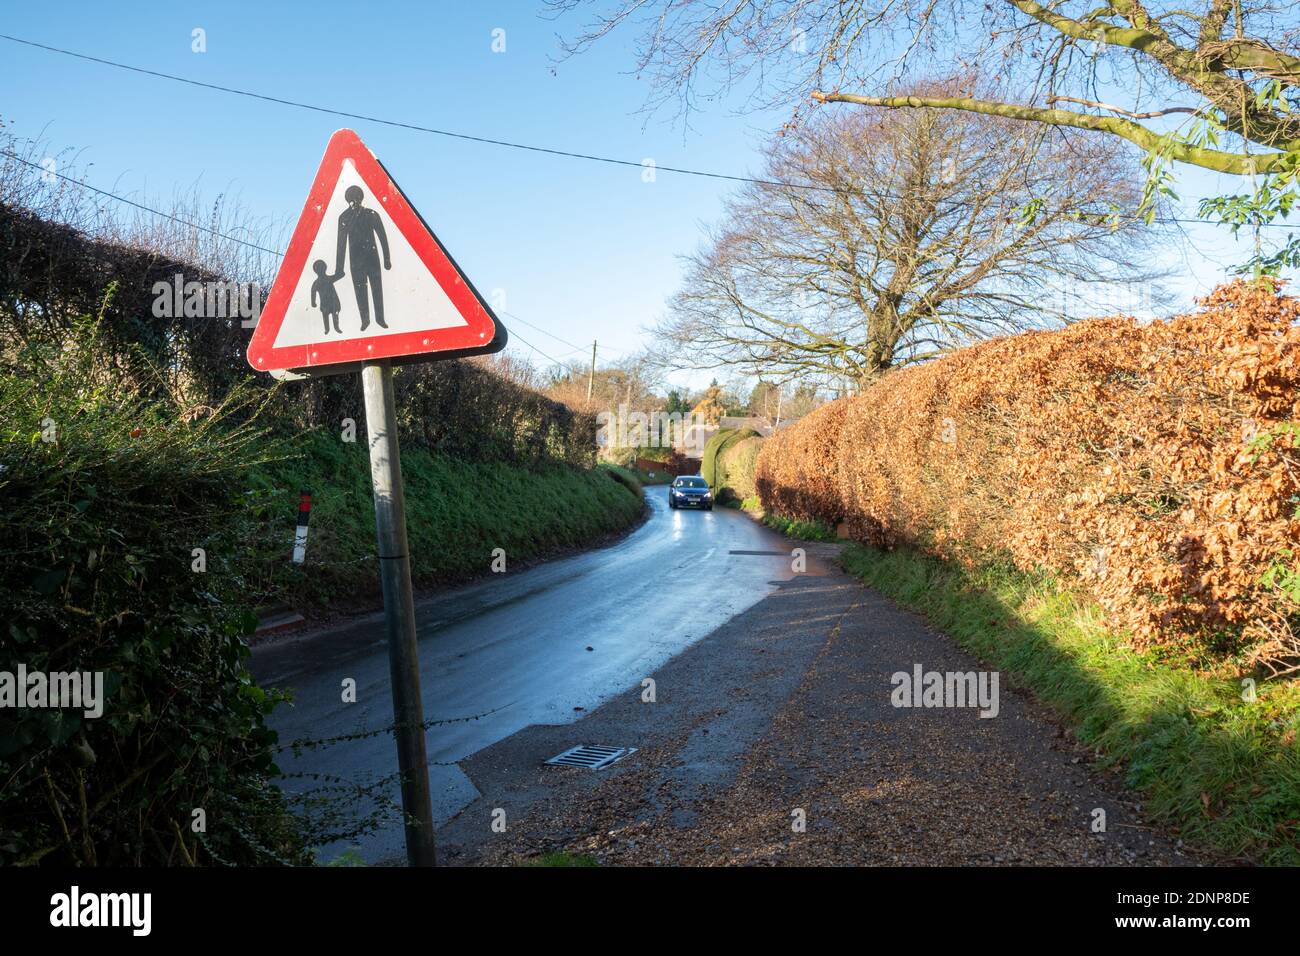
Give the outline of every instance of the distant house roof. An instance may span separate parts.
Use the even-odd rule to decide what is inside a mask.
[[[752,416],[745,417],[731,416],[723,416],[720,421],[720,427],[726,429],[743,429],[748,428],[753,430],[763,437],[768,436],[774,431],[768,419]]]

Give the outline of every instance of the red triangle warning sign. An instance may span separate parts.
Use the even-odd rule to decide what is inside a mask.
[[[253,369],[272,372],[324,373],[369,360],[405,357],[448,358],[498,351],[506,345],[507,331],[377,159],[352,130],[343,129],[332,135],[290,242],[249,344],[247,358]]]

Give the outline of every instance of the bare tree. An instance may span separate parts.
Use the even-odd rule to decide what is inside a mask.
[[[1166,2],[1066,0],[869,0],[851,3],[834,0],[621,0],[591,21],[569,48],[576,51],[629,22],[642,29],[637,66],[652,79],[660,99],[675,96],[689,109],[704,81],[706,92],[720,92],[748,82],[762,102],[795,103],[810,95],[821,101],[881,107],[958,110],[1111,134],[1170,159],[1233,174],[1295,174],[1300,142],[1300,21],[1290,0],[1170,0]],[[897,87],[955,67],[1006,81],[990,95],[901,96]],[[591,0],[550,0],[561,11],[594,6]],[[1107,87],[1126,100],[1121,105],[1100,101],[1100,87]],[[1169,126],[1171,116],[1204,122]],[[1215,132],[1225,132],[1234,143],[1226,148]]]
[[[700,252],[689,259],[686,281],[659,327],[657,361],[664,366],[728,367],[775,382],[798,379],[858,387],[891,367],[924,359],[979,338],[1067,319],[1072,299],[1085,298],[1094,284],[1120,280],[1148,287],[1157,276],[1134,266],[1155,234],[1118,210],[1130,207],[1137,190],[1131,176],[1133,166],[1107,142],[1078,135],[1052,138],[1018,124],[983,117],[877,110],[829,115],[774,139],[761,182],[748,185],[731,201]]]
[[[654,411],[662,407],[664,401],[654,393],[661,384],[655,370],[642,355],[633,353],[594,371],[590,402],[587,397],[589,368],[585,362],[576,359],[567,365],[553,368],[550,383],[542,389],[548,396],[573,408],[585,411],[616,411],[623,408],[644,412]]]
[[[1146,150],[1138,210],[1150,222],[1162,196],[1172,196],[1176,162],[1248,178],[1246,190],[1201,198],[1198,213],[1237,232],[1245,227],[1254,233],[1254,254],[1235,271],[1277,275],[1287,268],[1300,269],[1300,234],[1274,234],[1267,244],[1261,230],[1300,205],[1300,24],[1295,0],[1116,0],[1098,5],[1086,0],[769,0],[617,0],[569,45],[576,52],[628,21],[643,26],[637,67],[653,81],[652,105],[677,96],[683,113],[691,108],[700,89],[717,95],[747,84],[751,103],[793,107],[797,117],[806,102],[854,104],[867,107],[959,111],[1016,120],[1050,129],[1076,129],[1128,141]],[[984,77],[996,84],[978,96],[967,90],[938,95],[909,94],[903,86],[956,69]],[[549,0],[559,10],[592,6],[594,0]]]
[[[815,386],[794,381],[779,385],[759,377],[751,390],[748,406],[749,415],[765,420],[770,427],[775,428],[786,422],[799,419],[819,405],[822,401]]]

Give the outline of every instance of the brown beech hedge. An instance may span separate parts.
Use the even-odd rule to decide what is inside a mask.
[[[992,340],[886,376],[857,396],[827,405],[764,443],[756,480],[764,508],[792,517],[846,524],[853,537],[887,549],[903,542],[964,562],[1001,554],[1023,569],[1052,572],[1089,591],[1138,648],[1162,645],[1198,658],[1207,653],[1286,670],[1297,662],[1300,595],[1300,301],[1266,281],[1221,286],[1189,314],[1145,325],[1125,316],[1082,321],[1058,331],[1030,333]]]

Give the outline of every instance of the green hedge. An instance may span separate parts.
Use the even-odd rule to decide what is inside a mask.
[[[742,429],[721,429],[707,442],[702,456],[700,474],[716,490],[719,486],[717,467],[719,457],[726,449],[739,442],[752,437],[756,437],[758,433],[749,427]]]
[[[716,458],[715,469],[719,499],[725,502],[741,501],[757,496],[756,477],[756,468],[758,455],[764,441],[762,437],[755,435],[730,444],[723,448]]]
[[[102,716],[84,717],[81,709],[5,709],[0,712],[0,776],[4,812],[0,819],[0,864],[110,865],[307,863],[302,841],[271,780],[274,736],[263,722],[275,701],[251,682],[242,636],[253,624],[242,605],[242,549],[257,531],[244,491],[246,474],[276,452],[255,425],[256,399],[249,391],[237,392],[215,410],[187,419],[173,406],[144,397],[148,386],[105,360],[93,327],[85,326],[74,349],[28,351],[19,366],[0,369],[0,601],[7,619],[0,637],[0,671],[89,672],[103,675]],[[196,808],[205,814],[207,833],[192,832]]]
[[[12,361],[12,343],[61,343],[70,340],[82,315],[99,315],[100,360],[129,368],[135,382],[160,401],[184,394],[187,404],[218,405],[231,390],[245,386],[273,393],[263,420],[290,436],[315,427],[340,428],[344,419],[365,423],[359,375],[332,376],[276,388],[269,375],[255,375],[244,359],[250,333],[240,322],[215,317],[156,316],[153,309],[155,282],[222,281],[247,277],[220,276],[154,251],[90,238],[68,226],[47,222],[27,210],[0,202],[0,359]],[[466,459],[546,467],[562,463],[586,468],[595,464],[595,418],[506,379],[475,362],[466,360],[404,366],[395,375],[400,434],[404,447],[420,447]]]

